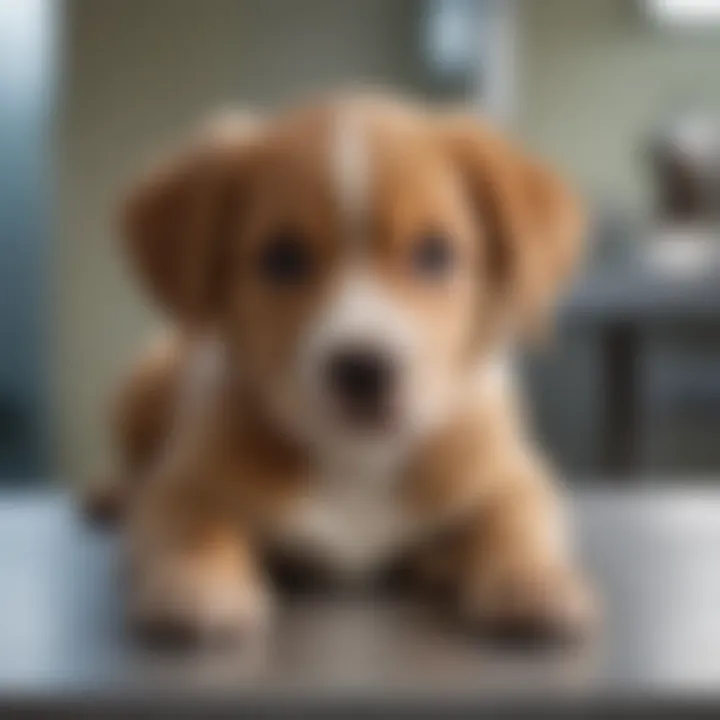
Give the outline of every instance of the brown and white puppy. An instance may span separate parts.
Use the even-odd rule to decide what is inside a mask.
[[[551,172],[505,142],[475,118],[439,115],[385,100],[343,97],[295,111],[250,129],[243,122],[204,132],[183,152],[140,182],[127,202],[124,235],[134,268],[151,296],[171,317],[174,331],[137,366],[121,393],[117,427],[127,481],[134,480],[128,528],[132,612],[144,627],[170,627],[201,636],[251,631],[268,613],[267,560],[270,553],[317,564],[344,583],[364,583],[399,556],[413,557],[413,569],[444,588],[469,624],[494,630],[583,630],[588,620],[589,600],[573,565],[551,476],[523,431],[509,358],[520,333],[541,321],[577,258],[582,220],[574,197]]]

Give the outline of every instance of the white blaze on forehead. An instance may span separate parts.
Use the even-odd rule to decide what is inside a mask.
[[[366,134],[359,115],[348,106],[337,111],[334,125],[331,150],[332,175],[336,189],[338,202],[345,222],[344,229],[352,243],[358,243],[363,233],[365,216],[367,212],[370,161]]]

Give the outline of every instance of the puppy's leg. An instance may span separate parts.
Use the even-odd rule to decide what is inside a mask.
[[[81,508],[83,516],[92,523],[102,527],[115,525],[123,518],[128,501],[128,484],[124,478],[117,478],[113,477],[95,481],[83,490],[81,498]]]
[[[159,478],[145,488],[130,519],[128,548],[131,619],[142,633],[161,639],[220,640],[245,636],[261,628],[266,620],[269,608],[268,597],[249,532],[236,527],[226,498],[212,496],[198,483],[167,478]]]
[[[143,483],[149,466],[155,461],[164,444],[171,429],[183,370],[184,348],[182,339],[172,336],[164,336],[151,345],[141,356],[119,386],[113,399],[110,425],[117,466],[112,472],[90,482],[84,490],[82,497],[82,509],[88,519],[101,525],[114,525],[123,520],[139,485]]]
[[[549,637],[572,638],[586,634],[592,627],[594,616],[591,598],[569,555],[565,524],[560,512],[559,503],[542,470],[538,466],[528,465],[509,470],[490,497],[478,508],[460,542],[456,579],[462,616],[471,624],[491,634],[518,638]]]

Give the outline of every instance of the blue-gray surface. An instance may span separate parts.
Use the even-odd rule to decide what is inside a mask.
[[[573,500],[581,549],[605,605],[605,625],[597,640],[584,648],[531,653],[504,652],[451,632],[430,614],[401,601],[318,599],[281,605],[271,635],[242,649],[163,655],[142,650],[124,633],[116,575],[114,538],[88,530],[78,520],[67,497],[55,494],[7,494],[0,499],[0,700],[11,695],[172,698],[208,693],[238,699],[296,693],[333,696],[347,692],[367,697],[387,697],[397,693],[423,697],[479,698],[532,692],[600,696],[630,691],[646,695],[696,691],[715,692],[720,684],[720,493],[714,489],[642,489],[586,492]]]
[[[0,477],[30,478],[43,472],[47,368],[44,364],[48,355],[46,332],[53,322],[47,271],[52,262],[50,185],[52,181],[50,144],[55,62],[56,4],[44,2],[0,2],[0,258],[0,432]]]

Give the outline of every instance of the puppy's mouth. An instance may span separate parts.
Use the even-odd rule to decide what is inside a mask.
[[[380,401],[370,398],[365,398],[350,402],[337,400],[331,403],[332,407],[332,418],[343,430],[369,436],[389,435],[398,428],[398,413],[396,404],[389,399]]]

